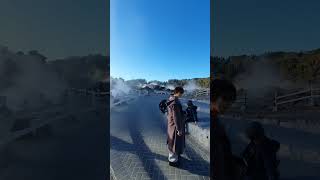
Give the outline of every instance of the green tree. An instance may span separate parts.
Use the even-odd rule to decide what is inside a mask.
[[[303,70],[307,73],[307,76],[308,80],[313,81],[314,81],[320,78],[320,54],[310,54],[312,55],[308,55],[304,58],[302,66],[303,66]]]

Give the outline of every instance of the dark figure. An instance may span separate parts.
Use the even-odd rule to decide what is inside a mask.
[[[218,117],[219,114],[223,114],[228,107],[235,101],[236,97],[236,89],[234,85],[230,82],[226,80],[215,79],[211,83],[210,87],[211,111],[211,127],[212,131],[211,140],[211,147],[210,147],[212,154],[210,157],[210,161],[212,164],[210,177],[215,180],[234,180],[238,179],[237,174],[236,176],[235,160],[231,150],[231,145],[228,137],[226,133],[224,125]]]
[[[186,133],[188,133],[188,123],[192,123],[190,122],[197,124],[198,120],[197,113],[197,109],[198,107],[193,104],[191,100],[189,100],[187,104],[188,106],[185,111],[186,118],[185,123],[186,129]]]
[[[196,122],[194,123],[198,122],[197,112],[197,108],[199,108],[193,104],[191,100],[189,100],[187,104],[189,106],[186,109],[186,122]]]
[[[182,95],[184,91],[182,87],[176,87],[174,91],[174,94],[170,96],[168,106],[167,121],[168,119],[167,128],[167,142],[169,153],[169,158],[168,156],[169,164],[169,165],[174,166],[179,166],[180,161],[179,161],[181,153],[182,154],[185,147],[185,137],[184,126],[185,128],[184,121],[184,114],[182,108],[182,106],[179,99]]]
[[[277,168],[279,164],[279,160],[277,158],[277,152],[280,147],[280,143],[265,136],[263,128],[261,124],[257,122],[252,122],[245,132],[247,136],[250,140],[250,142],[244,151],[242,155],[247,167],[246,174],[249,180],[279,180],[279,173]]]

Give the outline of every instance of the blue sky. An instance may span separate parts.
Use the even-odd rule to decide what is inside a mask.
[[[125,79],[130,79],[143,78],[149,80],[159,80],[164,81],[170,79],[179,79],[201,77],[208,77],[210,69],[209,63],[210,59],[210,0],[174,0],[176,1],[168,0],[155,1],[147,0],[111,0],[110,3],[110,59],[111,63],[110,66],[111,76],[116,77],[121,77]]]
[[[311,50],[316,48],[320,48],[320,19],[320,0],[306,0],[308,1],[295,0],[212,0],[212,27],[211,29],[213,41],[211,43],[213,56],[225,56],[245,54],[259,54],[268,51],[290,51]]]
[[[109,38],[109,4],[104,0],[33,0],[29,1],[25,0],[0,0],[0,45],[6,46],[13,51],[23,51],[36,50],[48,57],[49,60],[71,56],[79,56],[97,53],[105,55],[109,55],[109,44],[107,43]]]

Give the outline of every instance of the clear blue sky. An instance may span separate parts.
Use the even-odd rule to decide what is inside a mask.
[[[111,13],[110,28],[110,66],[111,76],[116,77],[121,77],[127,80],[130,79],[143,78],[149,80],[159,80],[164,81],[170,79],[179,79],[201,77],[209,77],[210,65],[210,9],[209,0],[163,0],[159,1],[147,0],[110,0]]]
[[[320,0],[308,0],[304,1],[300,0],[218,0],[212,0],[212,29],[211,29],[213,41],[211,42],[213,55],[218,56],[225,56],[245,54],[259,54],[268,51],[291,51],[310,50],[316,48],[320,48]]]
[[[13,51],[23,51],[36,50],[48,57],[49,60],[71,56],[79,56],[97,53],[105,55],[109,55],[109,3],[105,0],[29,0],[0,0],[0,45],[6,46]]]

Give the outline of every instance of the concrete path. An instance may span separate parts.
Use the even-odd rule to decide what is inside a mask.
[[[110,129],[111,143],[110,157],[111,159],[111,168],[115,175],[115,180],[130,180],[151,179],[155,180],[162,179],[177,179],[175,180],[193,179],[200,180],[205,179],[209,179],[209,153],[198,146],[196,142],[191,142],[187,137],[187,143],[186,150],[182,158],[182,165],[178,168],[172,167],[168,165],[167,157],[168,153],[166,145],[166,130],[163,115],[158,108],[158,104],[164,97],[150,96],[140,97],[140,98],[126,106],[122,106],[111,111]]]

